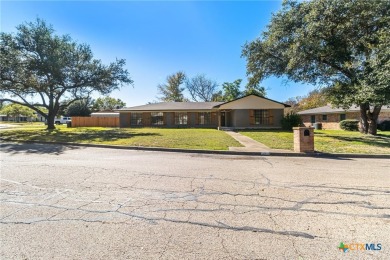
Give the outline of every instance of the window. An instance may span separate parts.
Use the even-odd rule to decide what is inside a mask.
[[[323,121],[327,121],[327,115],[322,115],[322,119]]]
[[[211,113],[209,112],[199,112],[198,115],[198,119],[199,125],[209,125],[211,122]]]
[[[151,112],[151,124],[154,125],[162,125],[164,124],[163,117],[163,112]]]
[[[130,124],[133,125],[137,126],[138,125],[142,125],[142,114],[141,112],[137,112],[135,113],[131,113],[131,120]]]
[[[340,114],[340,121],[342,121],[346,119],[346,114]]]
[[[176,112],[175,115],[175,124],[178,125],[187,125],[188,118],[187,116],[187,112]]]
[[[269,114],[268,110],[255,110],[254,113],[255,121],[255,125],[269,125]]]

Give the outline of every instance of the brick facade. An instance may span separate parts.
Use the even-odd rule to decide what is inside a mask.
[[[142,124],[138,125],[132,125],[130,120],[131,116],[131,112],[124,112],[120,114],[120,123],[121,121],[120,127],[175,127],[173,128],[180,127],[189,127],[210,128],[208,127],[216,128],[218,125],[218,112],[210,112],[210,119],[209,124],[204,124],[202,125],[199,121],[199,114],[202,112],[179,112],[187,114],[187,124],[177,125],[175,121],[175,112],[162,112],[163,124],[153,124],[152,121],[151,112],[137,112],[142,114]]]
[[[314,131],[312,127],[295,127],[293,128],[294,138],[294,151],[297,152],[302,152],[309,153],[314,152]]]
[[[303,124],[307,127],[308,127],[313,125],[311,120],[313,115],[314,117],[315,115],[315,122],[318,123],[322,123],[322,128],[325,129],[340,129],[339,122],[340,124],[340,113],[334,113],[332,114],[327,114],[305,115],[301,115],[301,117]],[[345,113],[346,119],[353,119],[360,120],[360,112],[347,112]],[[386,112],[381,112],[378,118],[378,122],[385,120],[390,120],[390,111],[384,111]],[[323,119],[323,115],[324,115],[328,116],[326,120]]]

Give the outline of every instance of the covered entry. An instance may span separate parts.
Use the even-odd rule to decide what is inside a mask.
[[[222,127],[230,127],[231,125],[231,110],[224,110],[219,113],[219,126]]]

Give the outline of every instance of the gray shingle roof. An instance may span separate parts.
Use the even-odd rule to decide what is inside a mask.
[[[332,107],[327,105],[327,106],[320,107],[302,111],[301,111],[297,113],[301,115],[310,114],[322,114],[339,113],[343,113],[347,111],[350,112],[356,112],[360,111],[360,110],[359,106],[354,105],[347,109],[339,108],[332,108]],[[389,110],[389,107],[387,106],[382,106],[382,110]]]
[[[263,97],[257,95],[251,94],[250,95],[244,96],[229,102],[168,102],[154,103],[138,106],[124,108],[116,110],[115,111],[158,111],[178,111],[183,110],[181,111],[192,110],[206,110],[217,109],[220,105],[228,103],[235,101],[239,99],[243,99],[249,96],[256,96],[260,98],[264,99],[280,104],[284,105],[286,107],[290,107],[289,105],[282,103]]]
[[[277,103],[283,105],[285,107],[291,107],[290,105],[276,101],[262,96],[260,96],[256,94],[248,94],[250,95],[246,95],[235,99],[230,101],[225,102],[221,102],[221,103],[218,107],[221,105],[225,105],[225,104],[233,102],[240,99],[243,99],[249,96],[254,96],[258,97],[262,99],[269,100],[269,101]]]
[[[221,104],[224,102],[163,102],[159,103],[155,103],[138,106],[123,108],[115,111],[166,111],[191,110],[210,110],[214,108],[214,106],[216,106]]]

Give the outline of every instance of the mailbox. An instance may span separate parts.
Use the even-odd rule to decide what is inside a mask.
[[[294,134],[294,151],[297,152],[311,153],[314,152],[314,128],[310,127],[295,127],[293,128]]]

